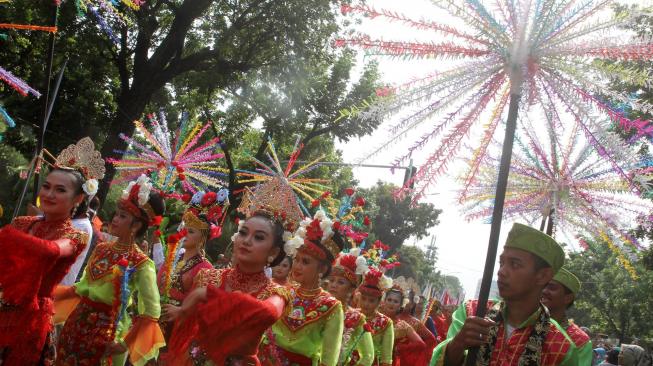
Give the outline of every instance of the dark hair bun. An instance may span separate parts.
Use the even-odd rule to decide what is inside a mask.
[[[165,204],[161,195],[157,192],[152,191],[150,193],[148,202],[157,216],[161,216],[161,215],[165,214]]]

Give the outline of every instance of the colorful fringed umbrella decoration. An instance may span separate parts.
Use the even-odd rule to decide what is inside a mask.
[[[110,38],[113,43],[118,44],[119,40],[114,29],[115,26],[122,27],[132,26],[132,22],[126,14],[119,8],[126,7],[134,11],[138,10],[146,2],[142,0],[76,0],[77,7],[80,14],[86,14],[90,13],[97,22],[102,31]]]
[[[2,135],[4,131],[5,131],[7,127],[11,128],[15,127],[15,122],[7,112],[1,105],[0,107],[0,141],[2,141]]]
[[[10,72],[1,67],[0,68],[0,80],[2,80],[16,91],[23,96],[28,96],[26,95],[31,94],[37,98],[40,98],[41,94],[36,90],[32,88],[25,82],[19,78],[15,76]]]
[[[524,220],[534,226],[551,214],[557,231],[561,230],[569,237],[580,235],[599,235],[621,259],[624,263],[635,258],[634,252],[641,248],[640,243],[623,229],[634,225],[639,217],[645,217],[653,211],[653,203],[633,192],[629,181],[635,182],[639,192],[648,192],[652,177],[647,163],[641,161],[635,148],[630,147],[617,135],[590,124],[591,134],[596,139],[589,141],[579,134],[580,124],[563,134],[550,123],[547,133],[539,133],[529,121],[521,119],[521,127],[524,137],[516,139],[506,195],[504,217]],[[483,218],[490,221],[494,201],[499,159],[496,155],[488,154],[479,166],[476,179],[460,191],[460,200],[468,220]],[[614,161],[604,159],[606,155],[614,156]]]
[[[224,155],[216,152],[220,145],[220,139],[216,137],[210,139],[204,143],[200,144],[200,140],[211,125],[211,121],[204,124],[190,120],[187,113],[183,113],[181,119],[179,127],[173,132],[169,131],[164,112],[160,111],[157,118],[152,114],[148,116],[149,128],[145,127],[141,121],[135,121],[136,131],[131,138],[121,133],[120,137],[129,144],[130,148],[127,152],[115,151],[122,154],[122,159],[108,158],[108,162],[114,165],[120,174],[115,182],[119,183],[134,180],[142,174],[149,176],[155,188],[165,193],[171,193],[182,190],[193,194],[199,190],[210,189],[216,190],[225,185],[226,170],[219,165]]]
[[[249,158],[257,165],[255,171],[245,170],[236,170],[240,178],[238,182],[244,184],[251,183],[262,184],[275,181],[283,182],[283,184],[291,187],[296,197],[296,201],[306,216],[312,216],[302,201],[302,198],[311,203],[327,196],[328,188],[326,179],[310,178],[306,177],[307,174],[320,166],[320,162],[323,157],[319,157],[303,165],[296,169],[294,169],[303,147],[298,138],[285,168],[282,167],[282,164],[278,157],[276,150],[272,142],[268,140],[268,148],[266,154],[269,164],[267,164],[253,157]]]
[[[605,99],[628,104],[633,110],[642,112],[653,111],[653,106],[639,98],[609,89],[611,81],[616,79],[632,85],[648,88],[650,77],[621,61],[650,62],[653,58],[653,40],[639,38],[631,28],[638,14],[618,13],[613,17],[611,7],[617,1],[603,0],[588,0],[580,2],[571,0],[530,1],[526,0],[498,0],[490,3],[473,0],[433,0],[436,11],[426,13],[432,19],[414,19],[391,10],[379,10],[367,5],[342,5],[343,14],[362,14],[372,22],[386,21],[408,28],[410,40],[390,40],[362,34],[336,40],[335,46],[352,46],[362,49],[369,55],[390,57],[405,62],[404,67],[410,67],[408,62],[415,59],[433,60],[433,72],[402,85],[378,90],[376,99],[361,111],[357,110],[358,118],[384,118],[392,120],[388,128],[388,138],[359,159],[360,163],[371,158],[422,127],[427,131],[399,155],[393,163],[398,166],[410,159],[414,153],[430,146],[432,150],[423,164],[397,195],[412,193],[413,203],[421,198],[460,153],[465,137],[480,135],[465,183],[469,185],[473,182],[490,143],[505,120],[511,95],[522,97],[515,102],[516,112],[527,115],[544,112],[550,115],[556,128],[570,122],[577,123],[582,134],[592,141],[597,113],[628,129],[636,129],[638,134],[652,136],[651,121],[632,120]],[[616,165],[615,156],[607,154],[603,158]],[[624,179],[632,189],[632,181],[624,175]],[[606,130],[610,123],[601,125]]]

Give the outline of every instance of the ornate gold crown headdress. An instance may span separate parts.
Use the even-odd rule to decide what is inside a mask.
[[[316,196],[323,195],[327,189],[325,185],[328,180],[304,177],[307,173],[318,167],[321,157],[294,169],[303,146],[298,139],[286,165],[284,169],[271,141],[268,141],[268,148],[266,154],[270,164],[265,163],[255,158],[250,158],[256,165],[256,170],[252,171],[239,170],[239,176],[244,178],[238,183],[258,183],[254,189],[247,188],[238,211],[247,216],[260,211],[266,212],[282,222],[286,231],[293,232],[301,220],[308,214],[308,210],[302,205],[301,197],[308,202],[313,202]]]
[[[65,148],[55,159],[49,151],[43,148],[43,152],[54,160],[51,165],[57,168],[78,171],[83,177],[85,181],[83,185],[83,189],[86,194],[91,196],[97,194],[98,184],[98,180],[104,179],[105,171],[105,163],[99,151],[95,150],[95,146],[90,137],[84,137],[75,144],[72,144]]]
[[[283,182],[282,178],[277,177],[257,186],[253,189],[247,187],[244,194],[240,205],[238,211],[243,214],[248,218],[258,212],[263,212],[281,223],[285,231],[293,232],[304,216],[297,202],[297,198],[291,187]]]

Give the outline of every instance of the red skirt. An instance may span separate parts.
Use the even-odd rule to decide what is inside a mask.
[[[86,366],[90,366],[99,365],[108,347],[114,339],[113,324],[114,319],[111,313],[111,306],[103,303],[95,302],[83,296],[80,302],[65,323],[58,342],[57,353],[57,360],[56,365],[63,366],[71,365]]]

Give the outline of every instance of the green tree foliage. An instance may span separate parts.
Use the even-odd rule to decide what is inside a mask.
[[[367,209],[373,225],[373,234],[372,238],[380,240],[390,247],[390,253],[394,253],[411,237],[420,240],[428,235],[428,230],[439,223],[438,218],[442,210],[435,208],[433,204],[427,203],[420,203],[411,208],[410,200],[396,200],[393,193],[397,186],[379,181],[376,185],[369,189],[360,190],[371,206]]]
[[[219,0],[148,0],[138,13],[127,12],[134,25],[118,30],[119,45],[111,44],[92,19],[78,16],[73,1],[63,3],[60,16],[55,69],[67,55],[71,62],[61,92],[62,96],[54,113],[48,145],[54,151],[84,135],[97,136],[104,156],[114,155],[114,149],[122,150],[126,146],[118,137],[119,133],[131,134],[133,127],[132,121],[140,118],[152,102],[175,104],[181,109],[198,109],[208,118],[220,100],[227,104],[233,104],[228,90],[241,91],[242,87],[257,83],[262,86],[269,82],[269,74],[292,83],[302,81],[294,76],[302,74],[301,67],[312,71],[318,60],[325,60],[328,69],[329,39],[338,28],[335,18],[337,2],[329,0],[295,0],[283,2],[272,0],[225,1]],[[37,33],[11,32],[8,50],[0,58],[0,63],[37,86],[43,78],[46,36]],[[28,0],[18,0],[4,6],[3,21],[32,24],[47,24],[48,4],[35,5]],[[31,125],[38,125],[40,113],[37,101],[7,101],[18,121]],[[237,106],[233,108],[238,121],[226,121],[226,126],[243,126],[242,121],[250,122],[257,118],[242,107]],[[284,119],[271,126],[284,132]],[[347,86],[348,78],[335,77],[336,82]],[[110,181],[114,170],[110,168],[107,173]],[[325,124],[315,123],[320,131]],[[30,147],[24,147],[24,153],[30,153]],[[51,137],[58,135],[65,137],[56,140]],[[107,186],[99,194],[104,197]],[[310,80],[310,72],[304,75]]]
[[[638,262],[633,264],[639,276],[638,280],[633,280],[630,275],[619,263],[615,254],[611,252],[606,243],[598,241],[588,241],[589,249],[576,253],[571,253],[566,265],[570,270],[578,276],[582,283],[582,288],[570,313],[570,317],[578,324],[589,327],[593,331],[607,334],[620,339],[627,344],[635,339],[653,340],[653,330],[650,325],[653,321],[653,272],[644,270],[642,264]]]

